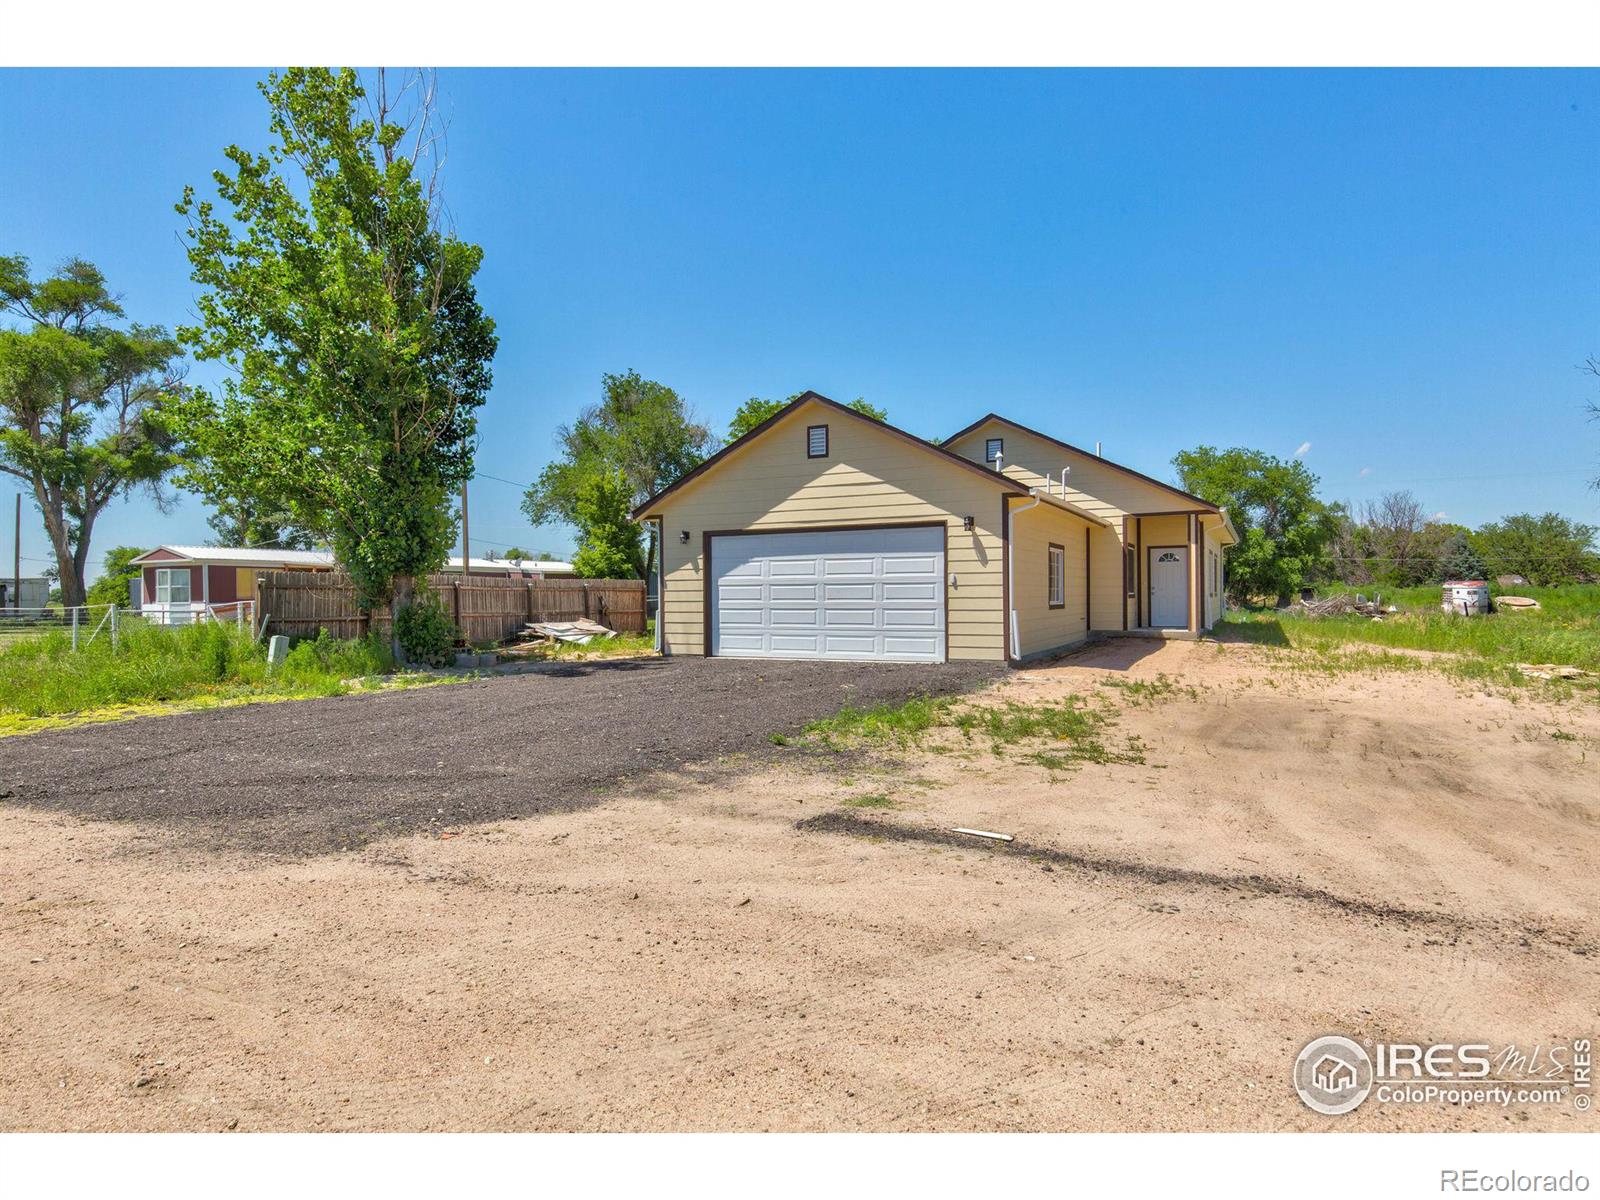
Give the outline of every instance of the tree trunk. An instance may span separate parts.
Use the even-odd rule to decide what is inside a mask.
[[[44,488],[36,484],[35,495],[57,563],[63,605],[68,608],[82,605],[85,601],[84,573],[71,544],[64,516],[58,507],[52,504]]]
[[[406,664],[406,657],[399,638],[400,614],[411,607],[414,600],[414,576],[394,576],[390,605],[391,611],[391,651],[397,665],[402,666]]]

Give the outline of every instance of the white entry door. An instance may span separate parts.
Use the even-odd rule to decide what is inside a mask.
[[[1149,551],[1149,574],[1150,586],[1149,619],[1152,626],[1159,628],[1187,627],[1189,619],[1189,590],[1190,580],[1188,547],[1151,547]]]
[[[944,530],[941,526],[822,532],[724,535],[711,538],[712,654],[725,657],[943,662],[945,657]]]

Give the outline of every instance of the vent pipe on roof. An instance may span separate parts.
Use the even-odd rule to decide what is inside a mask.
[[[1095,453],[1097,458],[1102,456],[1102,443],[1099,441],[1096,442],[1096,449]]]
[[[994,465],[993,469],[998,473],[1003,473],[1003,451],[997,450],[994,459]]]
[[[1062,466],[1060,474],[1061,498],[1066,500],[1066,487],[1067,477],[1070,471],[1070,466]]]

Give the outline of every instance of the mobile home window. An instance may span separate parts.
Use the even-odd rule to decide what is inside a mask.
[[[992,464],[997,462],[1003,454],[1003,438],[992,438],[985,441],[985,463]]]
[[[1065,603],[1065,556],[1064,547],[1052,543],[1048,548],[1048,605],[1052,608],[1063,607]]]
[[[812,458],[824,458],[828,456],[828,425],[817,425],[808,427],[807,436],[807,457]]]
[[[156,601],[165,604],[189,604],[191,597],[191,576],[188,568],[158,568],[155,573],[156,577]]]

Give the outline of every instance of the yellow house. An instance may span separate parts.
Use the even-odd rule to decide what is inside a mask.
[[[1238,539],[1225,512],[1195,496],[991,413],[937,445],[808,392],[636,509],[633,517],[656,527],[663,571],[657,632],[665,654],[931,662],[951,660],[1022,661],[1051,654],[1098,635],[1194,637],[1212,625],[1222,609],[1222,550]]]

